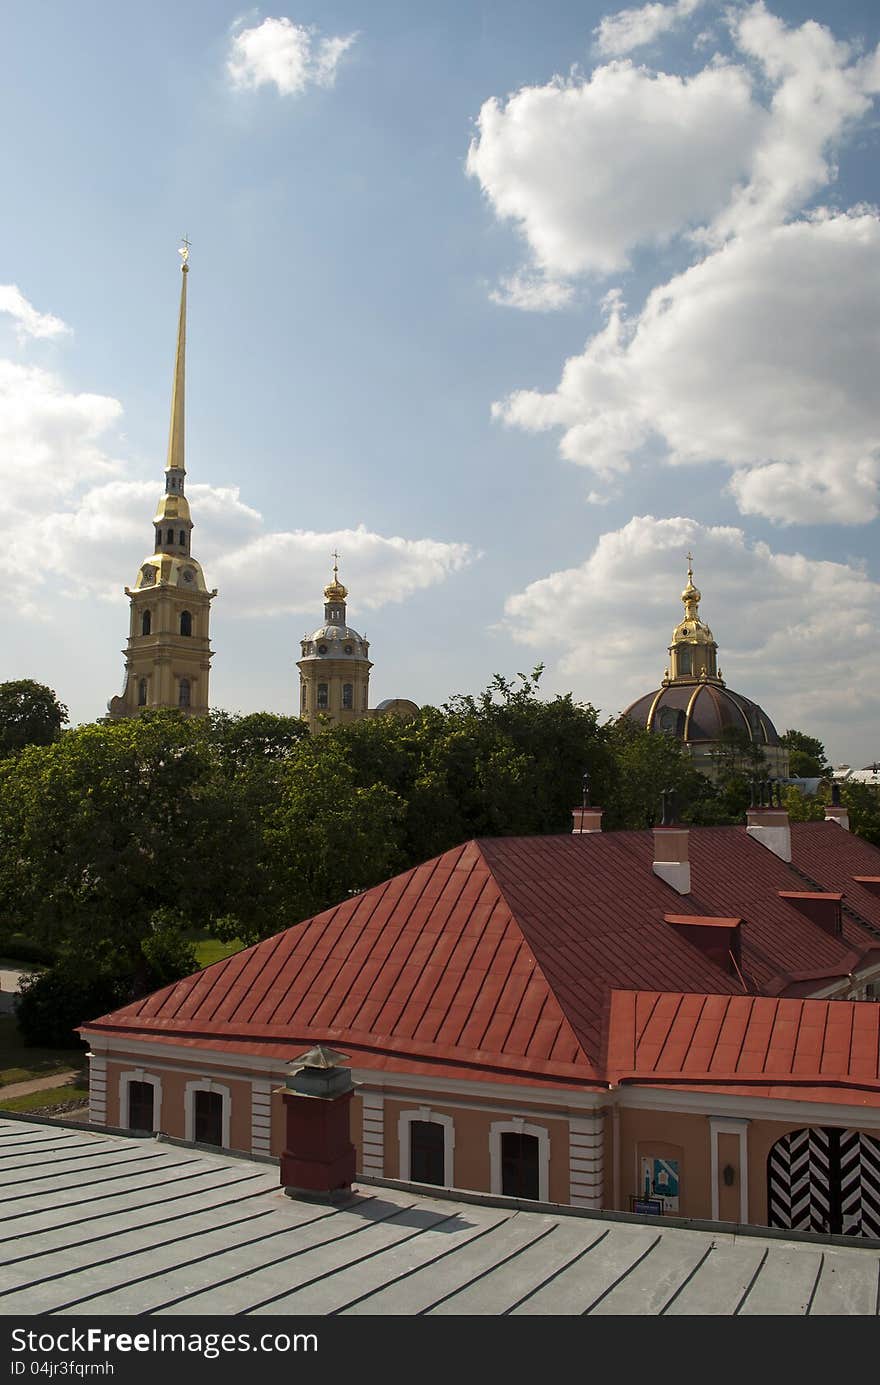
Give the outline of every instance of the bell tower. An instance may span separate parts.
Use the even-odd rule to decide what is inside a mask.
[[[297,662],[300,673],[300,717],[308,723],[310,731],[315,734],[325,726],[350,723],[368,715],[370,659],[368,640],[347,625],[346,602],[348,591],[338,578],[338,554],[334,553],[333,579],[324,589],[324,625],[301,640],[302,658]]]
[[[691,682],[707,682],[723,687],[724,683],[717,665],[717,645],[711,630],[699,616],[700,591],[693,582],[692,554],[688,553],[688,580],[680,596],[684,606],[684,618],[675,628],[669,648],[670,664],[663,681],[664,686],[670,683]]]
[[[185,239],[180,252],[182,277],[165,489],[153,520],[153,551],[140,567],[133,588],[124,588],[130,602],[130,631],[125,651],[125,680],[122,693],[107,704],[111,719],[137,716],[146,708],[177,708],[191,715],[206,715],[209,707],[209,672],[212,655],[209,638],[210,604],[217,590],[208,591],[200,564],[191,556],[192,519],[185,493],[185,378],[186,302],[189,244]]]

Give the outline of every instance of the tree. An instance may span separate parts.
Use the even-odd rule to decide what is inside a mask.
[[[68,709],[59,702],[51,689],[30,679],[0,683],[0,757],[8,756],[28,745],[48,745],[58,740],[62,726],[68,723]]]
[[[793,777],[816,778],[826,777],[832,773],[832,767],[828,762],[824,746],[820,740],[797,730],[789,729],[784,732],[780,739],[781,743],[790,749],[790,773]]]
[[[246,800],[230,776],[219,774],[203,720],[157,710],[135,719],[78,727],[49,747],[30,746],[0,764],[0,915],[35,939],[97,969],[129,977],[133,993],[144,992],[152,972],[145,945],[154,937],[153,918],[163,908],[197,927],[209,927],[220,902],[247,915],[259,902],[253,887],[254,828]]]
[[[683,745],[675,737],[649,732],[626,717],[621,717],[606,726],[614,770],[613,781],[605,803],[607,815],[603,824],[612,829],[642,829],[658,821],[662,792],[672,790],[676,796],[676,812],[687,822],[714,801],[715,791],[705,776],[697,771]]]

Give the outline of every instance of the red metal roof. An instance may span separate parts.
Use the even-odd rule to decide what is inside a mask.
[[[713,997],[742,994],[743,984],[665,922],[665,916],[743,920],[741,968],[747,986],[760,991],[808,988],[851,972],[873,940],[857,922],[845,917],[843,937],[833,937],[779,899],[779,892],[800,882],[789,868],[741,827],[691,830],[692,894],[682,897],[653,873],[653,833],[639,832],[494,839],[468,843],[85,1027],[86,1032],[100,1031],[285,1057],[318,1040],[359,1054],[360,1065],[477,1073],[496,1079],[510,1073],[534,1081],[601,1083],[602,1015],[611,989],[701,993]],[[830,850],[848,836],[837,824],[813,824]],[[880,854],[868,846],[874,871]],[[859,854],[858,869],[867,873],[866,857]]]
[[[880,1005],[859,1002],[741,996],[680,994],[645,991],[614,991],[611,996],[607,1046],[607,1078],[612,1083],[632,1083],[780,1095],[802,1099],[843,1101],[880,1106]]]

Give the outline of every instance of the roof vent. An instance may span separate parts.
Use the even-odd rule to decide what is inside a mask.
[[[724,971],[736,976],[741,980],[741,919],[737,917],[694,916],[666,914],[664,918],[666,923],[674,926],[682,937],[696,947],[711,961]]]
[[[791,905],[826,932],[834,936],[840,935],[842,931],[842,893],[832,892],[802,892],[778,891],[779,897]]]

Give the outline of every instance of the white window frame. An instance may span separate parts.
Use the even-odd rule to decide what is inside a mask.
[[[146,1083],[153,1087],[153,1132],[161,1130],[161,1110],[163,1090],[161,1078],[142,1069],[123,1071],[119,1076],[119,1128],[130,1129],[128,1124],[123,1125],[123,1115],[128,1119],[129,1085],[134,1081]]]
[[[219,1093],[223,1100],[222,1117],[222,1148],[230,1148],[231,1104],[231,1089],[210,1079],[202,1079],[197,1081],[191,1081],[186,1084],[184,1097],[185,1115],[185,1139],[195,1144],[195,1094],[199,1091]]]
[[[400,1112],[398,1123],[399,1157],[400,1180],[406,1182],[414,1181],[411,1177],[411,1124],[415,1121],[420,1121],[439,1124],[444,1128],[444,1188],[454,1188],[454,1148],[455,1142],[454,1121],[452,1117],[434,1112],[428,1106]]]
[[[538,1168],[539,1178],[538,1201],[549,1202],[550,1134],[546,1127],[528,1123],[522,1118],[512,1118],[512,1120],[493,1122],[490,1127],[490,1192],[495,1195],[502,1195],[502,1142],[501,1138],[504,1133],[516,1133],[537,1137],[539,1143],[538,1150]]]

